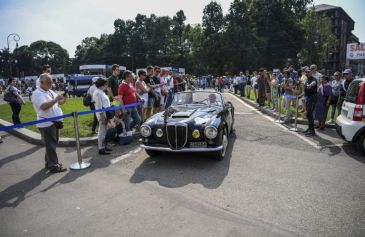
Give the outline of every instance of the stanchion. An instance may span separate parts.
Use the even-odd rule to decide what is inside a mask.
[[[89,162],[84,162],[82,161],[80,143],[79,131],[78,122],[78,117],[77,112],[73,112],[72,114],[74,119],[74,123],[75,133],[76,142],[77,154],[78,162],[74,163],[70,165],[70,169],[77,170],[85,169],[91,166]]]
[[[297,126],[298,112],[299,98],[300,97],[296,96],[296,107],[295,120],[294,127],[289,129],[289,130],[295,132],[299,132],[303,130],[301,128],[300,130]]]
[[[278,104],[278,119],[274,121],[276,122],[274,123],[278,123],[282,124],[285,122],[281,120],[281,111],[282,107],[281,109],[282,100],[282,96],[280,94]]]

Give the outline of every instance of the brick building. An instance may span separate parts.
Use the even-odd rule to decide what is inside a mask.
[[[330,50],[328,53],[328,62],[325,62],[331,72],[338,70],[343,70],[346,66],[346,48],[348,43],[352,43],[359,42],[359,40],[352,32],[354,29],[355,22],[341,7],[324,4],[315,6],[315,11],[320,14],[323,14],[331,18],[332,24],[332,31],[338,40],[338,44],[335,50]]]

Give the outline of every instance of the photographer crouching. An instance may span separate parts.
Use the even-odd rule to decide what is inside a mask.
[[[57,94],[51,90],[52,86],[52,79],[51,75],[47,73],[42,73],[39,79],[40,83],[40,87],[35,90],[32,97],[33,106],[36,112],[37,116],[37,120],[59,116],[64,115],[59,105],[65,104],[66,98],[66,94]],[[58,157],[56,152],[56,148],[58,144],[59,138],[59,131],[63,126],[63,120],[59,121],[54,121],[42,123],[36,125],[40,131],[45,147],[45,168],[50,170],[51,173],[57,173],[67,171],[67,168],[64,168],[61,163],[59,163]]]

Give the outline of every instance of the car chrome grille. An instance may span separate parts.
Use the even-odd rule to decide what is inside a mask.
[[[171,149],[178,150],[182,148],[186,145],[187,141],[188,133],[188,128],[187,124],[179,123],[175,124],[168,124],[166,129],[167,135],[167,140],[169,145]]]

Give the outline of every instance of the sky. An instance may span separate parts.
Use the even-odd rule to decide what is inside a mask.
[[[178,10],[183,10],[187,18],[186,23],[195,24],[202,22],[203,8],[212,0],[134,0],[132,1],[124,0],[15,0],[0,0],[0,48],[7,48],[7,36],[11,33],[16,33],[20,36],[19,45],[28,45],[34,41],[41,40],[52,41],[59,44],[68,51],[72,58],[75,52],[76,46],[86,37],[94,36],[98,37],[103,33],[113,33],[113,21],[118,18],[125,20],[131,19],[133,20],[138,13],[149,15],[153,13],[158,16],[168,16],[173,17]],[[327,4],[342,7],[350,16],[355,22],[355,28],[353,32],[359,38],[361,43],[365,41],[365,27],[361,25],[365,20],[365,15],[363,12],[365,8],[365,0],[314,0],[314,4]],[[233,0],[215,0],[221,4],[224,14],[228,12],[230,4]],[[15,43],[10,41],[10,49],[15,48]]]

